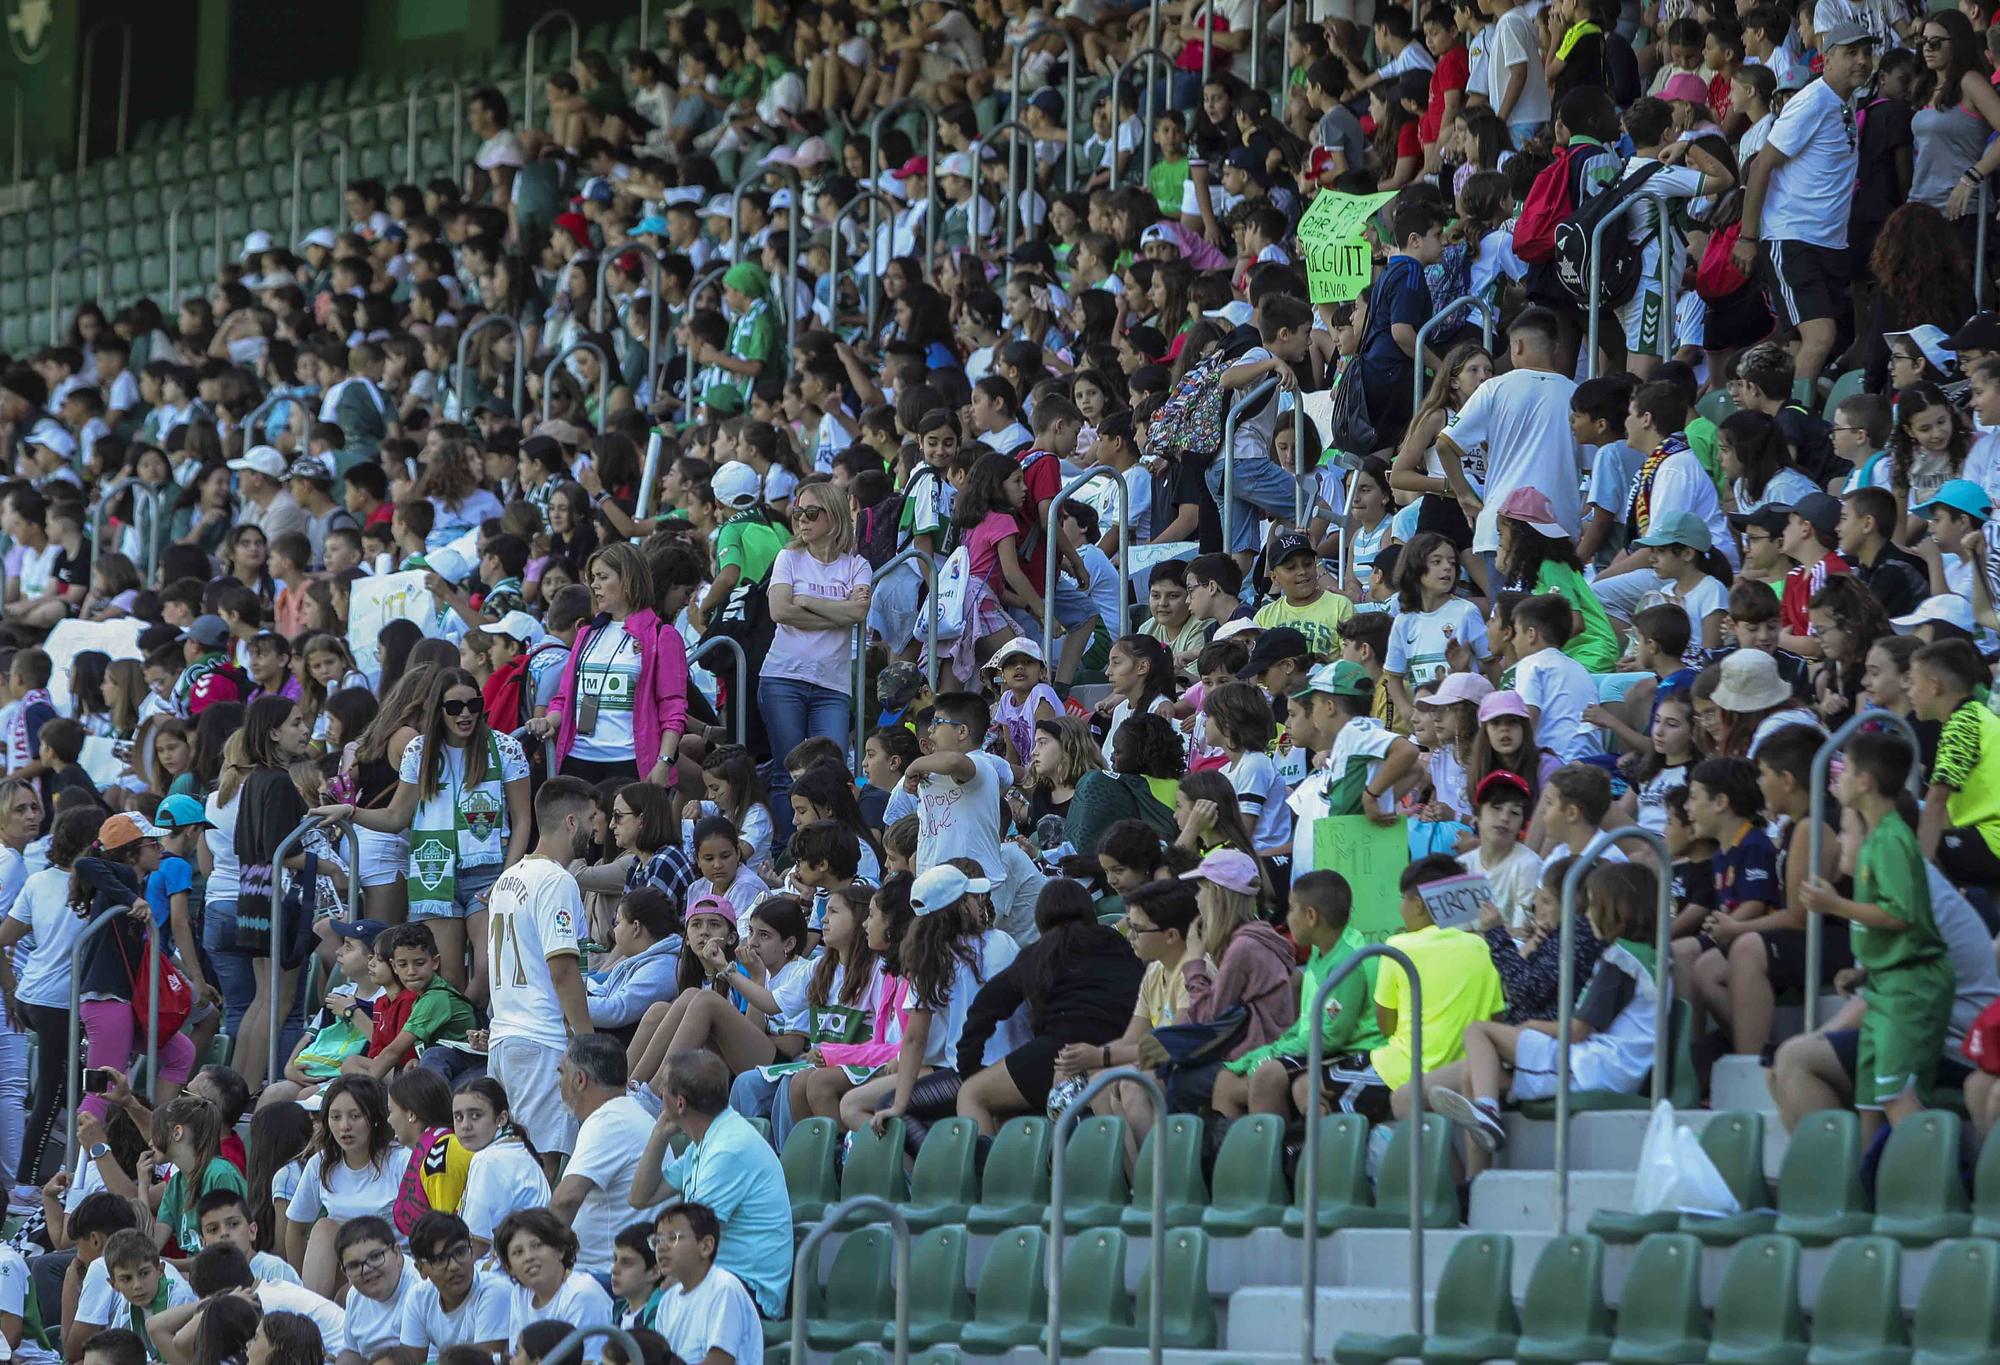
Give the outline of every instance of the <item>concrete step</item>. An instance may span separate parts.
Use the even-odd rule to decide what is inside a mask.
[[[1635,1172],[1650,1114],[1642,1111],[1580,1113],[1571,1119],[1570,1146],[1572,1173],[1595,1170]],[[1500,1158],[1506,1170],[1554,1170],[1554,1122],[1530,1120],[1515,1112],[1504,1116],[1510,1139]],[[1765,1129],[1765,1164],[1767,1176],[1776,1179],[1789,1137],[1773,1115],[1767,1115]],[[1700,1133],[1717,1110],[1676,1110],[1676,1122]]]
[[[1227,1329],[1221,1341],[1232,1356],[1239,1351],[1288,1352],[1297,1360],[1300,1343],[1301,1290],[1296,1287],[1245,1288],[1232,1297]],[[1403,1290],[1320,1287],[1318,1291],[1313,1353],[1320,1358],[1330,1358],[1335,1341],[1346,1331],[1387,1334],[1411,1330],[1410,1298]],[[1426,1295],[1425,1321],[1432,1319],[1434,1298]]]
[[[1731,1054],[1717,1060],[1711,1074],[1710,1108],[1715,1111],[1751,1111],[1764,1113],[1768,1119],[1775,1119],[1777,1108],[1769,1088],[1769,1073],[1757,1056],[1746,1054]]]
[[[1482,1174],[1472,1185],[1468,1225],[1473,1231],[1514,1232],[1551,1230],[1556,1198],[1556,1174],[1549,1170],[1494,1170]],[[1571,1227],[1583,1228],[1599,1209],[1630,1210],[1635,1176],[1631,1171],[1572,1170],[1568,1187]]]

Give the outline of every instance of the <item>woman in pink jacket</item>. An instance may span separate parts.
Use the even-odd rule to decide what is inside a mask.
[[[547,712],[529,725],[538,736],[554,735],[551,770],[597,783],[608,778],[672,786],[686,717],[687,657],[684,643],[673,623],[661,621],[648,605],[654,598],[648,562],[637,548],[622,542],[603,546],[589,558],[584,572],[598,614],[580,628]]]

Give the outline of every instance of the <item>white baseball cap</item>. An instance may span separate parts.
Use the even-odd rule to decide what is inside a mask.
[[[280,451],[268,445],[260,445],[251,448],[240,458],[228,462],[227,467],[233,470],[257,472],[272,480],[284,480],[291,464]]]
[[[251,230],[244,238],[239,254],[242,258],[260,254],[271,249],[274,243],[273,235],[264,229]]]
[[[1912,613],[1892,618],[1892,624],[1899,633],[1910,633],[1924,623],[1945,623],[1972,633],[1977,628],[1972,605],[1964,596],[1955,594],[1941,594],[1925,599]]]
[[[1014,658],[1025,657],[1039,664],[1046,664],[1046,659],[1038,643],[1025,637],[1018,637],[1002,645],[986,664],[987,668],[996,670],[1005,666]]]
[[[483,624],[480,629],[488,634],[505,636],[525,645],[535,642],[541,636],[541,629],[534,617],[524,611],[516,609],[509,611],[495,621]]]
[[[300,241],[300,247],[318,247],[331,250],[338,244],[336,235],[331,228],[320,227],[312,230]]]
[[[711,477],[711,489],[717,501],[727,507],[740,510],[754,506],[762,496],[762,478],[749,464],[739,461],[731,461],[720,466]]]
[[[972,878],[950,864],[941,864],[917,876],[909,889],[912,912],[920,917],[954,906],[969,893],[986,893],[992,891],[993,883],[986,878]]]
[[[42,446],[55,451],[65,459],[73,458],[77,451],[76,442],[69,432],[53,419],[44,418],[36,423],[27,440],[27,445]]]

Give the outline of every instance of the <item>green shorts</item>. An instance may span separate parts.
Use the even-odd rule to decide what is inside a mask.
[[[1887,1103],[1913,1090],[1920,1104],[1929,1104],[1934,1076],[1945,1044],[1945,1034],[1954,997],[1952,979],[1947,972],[1936,990],[1917,994],[1904,991],[1868,992],[1868,1006],[1859,1028],[1854,1102],[1859,1110],[1881,1110]]]

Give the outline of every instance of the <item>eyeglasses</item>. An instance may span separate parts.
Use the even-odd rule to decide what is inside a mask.
[[[1139,925],[1128,918],[1125,923],[1129,933],[1133,937],[1164,932],[1161,927],[1152,925]]]
[[[1841,426],[1838,425],[1829,427],[1829,433],[1865,433],[1866,429],[1854,426]]]
[[[662,1235],[654,1235],[649,1240],[652,1247],[657,1251],[669,1249],[685,1240],[692,1240],[694,1236],[693,1231],[677,1231]]]
[[[476,717],[483,713],[483,701],[479,699],[463,700],[448,699],[441,702],[441,709],[446,716],[455,718],[468,713]]]
[[[634,812],[627,810],[614,808],[611,814],[614,820],[634,818]]]
[[[826,514],[826,509],[814,505],[801,503],[795,510],[795,514],[798,520],[803,523],[809,523],[817,520]]]
[[[342,1268],[350,1276],[356,1276],[377,1270],[384,1266],[391,1252],[389,1248],[382,1247],[360,1258],[342,1261]]]
[[[1930,51],[1949,46],[1952,39],[1945,35],[1925,35],[1920,40],[1919,46],[1926,51]]]
[[[474,1259],[474,1250],[469,1242],[461,1242],[445,1249],[435,1256],[417,1258],[425,1264],[436,1267],[440,1267],[456,1263],[466,1263]]]

